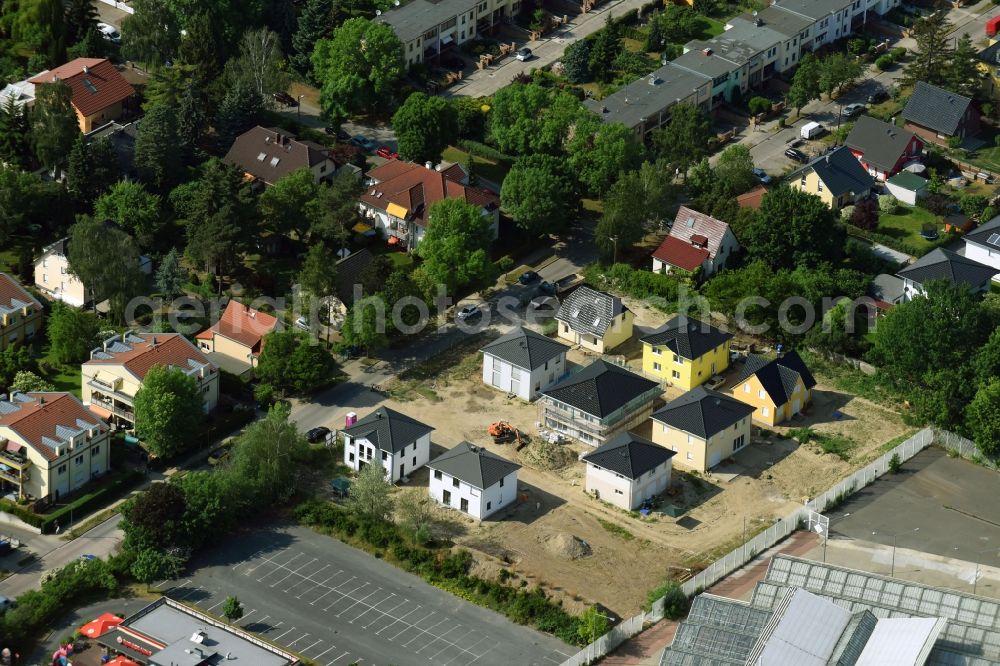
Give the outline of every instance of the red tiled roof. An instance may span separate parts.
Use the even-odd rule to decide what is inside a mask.
[[[694,271],[711,255],[706,249],[697,247],[688,242],[684,241],[672,236],[667,236],[653,254],[654,258],[687,271]]]
[[[216,334],[220,335],[255,350],[259,347],[262,337],[274,330],[278,320],[273,316],[256,310],[235,300],[230,300],[219,321],[209,328],[197,334],[196,339],[213,339]]]
[[[764,185],[758,185],[753,189],[737,197],[736,202],[740,208],[751,208],[755,210],[760,208],[764,196],[768,191]]]
[[[15,403],[20,408],[0,415],[0,427],[8,427],[49,460],[53,460],[57,457],[54,450],[42,441],[43,437],[59,440],[64,439],[57,435],[56,428],[60,426],[80,431],[78,420],[99,428],[102,424],[99,419],[71,394],[60,392],[51,393],[32,393],[26,394],[35,400],[29,402]]]
[[[180,334],[174,333],[159,334],[133,333],[137,337],[142,338],[142,342],[126,343],[132,348],[128,351],[108,352],[109,358],[93,358],[85,362],[84,365],[121,365],[141,380],[154,365],[172,366],[190,370],[189,359],[205,365],[214,371],[215,367],[202,352]]]
[[[393,160],[370,171],[368,177],[378,182],[368,187],[360,198],[364,204],[384,211],[390,202],[407,210],[407,217],[423,227],[427,225],[427,212],[431,205],[445,198],[462,198],[468,202],[484,208],[499,205],[498,197],[490,191],[466,186],[460,182],[466,175],[459,165],[453,165],[441,171],[410,162]]]
[[[15,299],[23,303],[31,304],[32,310],[38,311],[42,311],[42,306],[16,279],[5,273],[0,272],[0,307],[11,309],[16,309],[23,306],[13,304]]]
[[[64,81],[72,88],[72,103],[83,116],[90,116],[135,94],[135,89],[123,77],[112,63],[108,59],[86,58],[78,58],[52,70],[41,73],[28,81],[37,84],[53,83],[54,77]]]
[[[681,205],[670,231],[669,236],[688,244],[695,240],[705,239],[707,249],[710,257],[714,258],[721,246],[722,241],[728,227],[726,223],[707,215]]]

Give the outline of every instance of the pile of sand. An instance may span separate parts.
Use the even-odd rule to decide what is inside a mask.
[[[590,556],[592,553],[591,547],[584,541],[573,535],[563,532],[558,532],[553,534],[546,534],[540,538],[546,550],[552,554],[565,559],[572,560]]]

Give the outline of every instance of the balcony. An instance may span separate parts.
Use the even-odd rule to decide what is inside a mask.
[[[30,477],[29,471],[23,471],[4,469],[4,467],[0,465],[0,479],[8,482],[16,486],[20,490],[22,483],[26,482]]]
[[[118,403],[98,393],[92,393],[91,398],[92,404],[107,410],[117,417],[122,418],[134,424],[134,413],[131,406]]]
[[[24,455],[4,450],[0,450],[0,463],[9,467],[17,471],[21,471],[29,468],[32,464],[30,460]]]
[[[121,382],[116,382],[118,388],[113,387],[106,383],[91,377],[86,384],[95,390],[92,395],[106,401],[112,399],[120,401],[131,405],[133,401],[134,397],[120,391],[121,386]]]

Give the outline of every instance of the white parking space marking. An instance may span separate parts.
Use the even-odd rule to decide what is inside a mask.
[[[317,640],[311,645],[299,651],[303,654],[307,653],[310,650],[317,645],[323,641],[321,640]]]
[[[281,634],[273,638],[276,642],[277,641],[290,632],[295,630],[294,626],[292,627]]]
[[[263,579],[276,573],[280,573],[283,569],[288,567],[292,562],[302,555],[301,553],[297,553],[284,564],[280,564],[268,558],[268,561],[275,565],[276,568],[270,571],[256,580],[262,583]]]
[[[379,587],[374,591],[370,593],[366,596],[360,599],[353,604],[336,615],[339,618],[343,613],[348,611],[352,609],[359,604],[361,604],[368,599],[383,589]]]
[[[314,559],[308,563],[301,565],[297,570],[291,571],[285,576],[269,586],[273,588],[285,580],[289,577],[293,575],[312,564],[312,563],[316,561],[316,558],[312,558]]]
[[[308,633],[307,633],[302,636],[294,641],[288,644],[287,643],[287,647],[291,648],[292,646],[306,638],[310,636],[309,635]]]
[[[317,660],[336,648],[336,646],[331,646],[330,648],[312,658],[313,660]]]
[[[236,564],[231,567],[234,571],[239,567],[250,562],[263,553],[262,549],[257,551],[242,561]]]
[[[210,612],[223,603],[224,603],[225,600],[223,599],[207,609]]]
[[[240,620],[244,620],[251,615],[256,612],[257,609],[252,609],[241,617]]]
[[[339,660],[346,656],[350,654],[349,652],[344,652],[344,653],[327,664],[327,666],[330,666],[335,663]],[[354,663],[359,663],[363,660],[360,659],[356,659]]]

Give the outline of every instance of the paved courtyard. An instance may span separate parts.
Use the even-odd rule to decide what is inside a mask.
[[[322,666],[360,662],[371,664],[432,664],[446,666],[529,664],[544,666],[557,665],[576,650],[552,637],[515,624],[503,617],[430,586],[422,580],[340,542],[299,527],[283,527],[257,531],[217,548],[195,563],[194,573],[187,580],[161,583],[158,587],[169,591],[169,595],[220,616],[225,597],[237,595],[246,613],[238,623],[268,640],[288,648]]]

